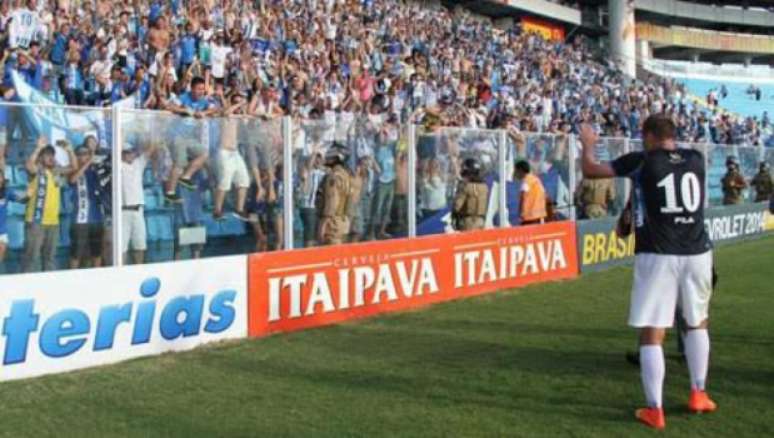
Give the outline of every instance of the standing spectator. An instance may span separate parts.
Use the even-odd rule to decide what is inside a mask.
[[[8,26],[8,46],[13,49],[19,48],[26,49],[36,36],[40,25],[40,18],[37,9],[37,0],[28,0],[25,7],[20,7],[12,11]]]
[[[124,259],[128,263],[129,250],[132,249],[132,261],[135,265],[144,263],[144,257],[147,246],[147,237],[144,213],[144,204],[143,175],[150,158],[154,152],[154,148],[151,144],[143,151],[138,151],[135,145],[130,142],[125,142],[123,147],[121,168],[122,176],[122,217],[123,247]]]
[[[99,193],[99,177],[93,167],[94,161],[93,151],[85,144],[76,148],[75,155],[77,160],[74,171],[70,175],[68,179],[73,189],[72,193],[74,209],[70,231],[71,241],[70,268],[75,269],[86,266],[98,267],[102,266],[103,239],[105,232],[103,224],[104,220]]]
[[[64,175],[70,172],[70,168],[57,165],[55,148],[47,143],[47,139],[40,137],[36,147],[26,162],[26,169],[31,179],[28,191],[29,198],[25,216],[25,238],[26,242],[22,264],[22,272],[35,272],[41,269],[41,257],[43,271],[52,271],[56,269],[55,257],[59,238],[59,218],[61,203],[61,188]],[[75,158],[69,145],[65,144],[65,149],[68,155],[69,163],[75,163]]]
[[[359,159],[353,180],[353,197],[354,201],[352,207],[351,218],[350,242],[358,242],[365,238],[371,226],[371,207],[374,196],[374,186],[376,179],[375,163],[372,156],[367,156]]]
[[[180,64],[180,68],[178,72],[178,77],[183,77],[184,75],[193,64],[196,58],[196,54],[198,50],[198,39],[194,31],[194,26],[192,22],[188,22],[185,26],[185,31],[179,41],[181,54]]]
[[[392,215],[395,220],[393,227],[393,232],[398,235],[406,235],[408,226],[407,224],[408,218],[408,160],[407,151],[401,150],[397,155],[395,189],[395,195],[393,204]]]
[[[515,168],[515,178],[521,182],[519,209],[520,225],[527,225],[543,223],[546,219],[547,215],[546,206],[546,195],[542,183],[538,177],[531,173],[531,168],[529,162],[523,160],[516,163]]]
[[[299,192],[301,204],[300,214],[304,229],[304,247],[314,247],[317,243],[318,219],[319,213],[316,208],[320,194],[320,190],[321,184],[325,176],[325,172],[322,168],[323,162],[323,157],[319,152],[315,152],[309,157],[305,158],[305,165],[300,168],[300,188]]]
[[[390,214],[392,210],[396,186],[395,144],[391,144],[381,140],[375,151],[375,157],[377,176],[375,195],[371,220],[371,226],[370,239],[388,239],[391,237],[385,232],[390,221]]]
[[[6,273],[5,260],[7,249],[9,242],[7,225],[8,207],[8,203],[14,201],[19,202],[23,202],[26,200],[22,197],[17,197],[14,193],[10,192],[6,186],[6,182],[4,172],[0,172],[0,274]],[[4,161],[0,158],[0,169],[4,169],[5,167]]]
[[[442,210],[447,207],[447,197],[448,189],[445,175],[441,171],[440,161],[436,158],[431,158],[425,162],[425,168],[420,177],[420,202],[422,206],[422,219],[425,220],[433,216]]]

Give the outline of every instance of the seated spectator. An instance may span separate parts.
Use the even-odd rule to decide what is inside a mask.
[[[56,161],[56,152],[54,147],[48,144],[47,139],[40,137],[37,146],[29,157],[25,166],[30,178],[28,193],[29,198],[25,216],[25,247],[22,263],[22,272],[51,271],[56,270],[56,252],[59,240],[59,217],[61,206],[61,189],[63,181],[63,177],[71,172],[71,168],[58,165]],[[64,143],[64,147],[71,165],[77,162],[68,143]]]

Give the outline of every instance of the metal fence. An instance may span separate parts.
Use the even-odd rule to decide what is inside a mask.
[[[574,136],[521,133],[511,131],[441,128],[430,131],[379,116],[327,113],[314,120],[264,119],[242,116],[200,119],[153,111],[8,104],[0,105],[0,117],[5,116],[5,133],[0,132],[0,146],[5,150],[3,196],[0,202],[0,268],[5,273],[152,262],[309,247],[323,244],[320,215],[325,174],[324,157],[335,141],[347,151],[352,192],[347,207],[348,227],[341,231],[340,241],[355,242],[453,232],[451,209],[465,158],[476,158],[481,164],[488,192],[484,223],[487,228],[519,225],[520,183],[515,177],[514,163],[525,160],[544,186],[552,219],[614,216],[623,209],[629,194],[628,180],[584,181],[580,169],[580,144]],[[703,152],[706,156],[708,205],[723,203],[722,181],[729,156],[737,161],[745,181],[751,182],[763,160],[774,167],[774,149],[702,144],[680,144]],[[609,160],[642,148],[641,142],[620,138],[602,138],[595,151],[598,160]],[[53,144],[53,161],[40,157],[29,170],[27,163],[33,153],[45,155],[51,150],[35,146]],[[752,202],[756,193],[749,186],[742,191],[743,202]],[[591,207],[595,199],[602,199],[603,208]]]

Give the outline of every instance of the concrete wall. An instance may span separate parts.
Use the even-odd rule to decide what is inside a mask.
[[[565,6],[560,5],[546,0],[489,0],[493,3],[504,4],[520,10],[529,12],[536,15],[545,17],[560,21],[577,25],[581,25],[581,15],[580,10]]]
[[[636,9],[645,11],[678,17],[702,20],[710,22],[756,26],[771,27],[774,23],[774,13],[766,11],[754,9],[750,9],[717,7],[709,5],[703,5],[696,2],[688,2],[676,0],[636,0]]]

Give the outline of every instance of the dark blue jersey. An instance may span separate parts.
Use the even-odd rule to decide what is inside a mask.
[[[651,253],[673,255],[693,255],[705,253],[713,247],[704,226],[705,180],[705,164],[703,155],[696,150],[680,149],[675,151],[660,150],[630,153],[619,158],[611,163],[616,175],[630,178],[633,183],[633,218],[635,223],[636,253]]]

